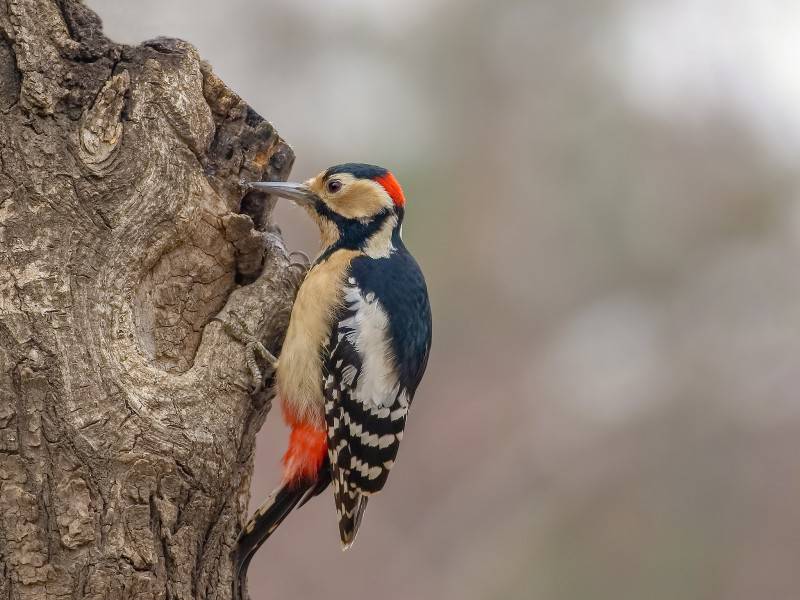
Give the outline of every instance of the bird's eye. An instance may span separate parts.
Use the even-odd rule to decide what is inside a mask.
[[[330,193],[337,193],[342,187],[342,182],[336,179],[330,179],[327,184],[327,191]]]

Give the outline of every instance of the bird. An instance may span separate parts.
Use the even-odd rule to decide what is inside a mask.
[[[431,347],[432,319],[426,282],[420,267],[403,242],[401,233],[406,206],[405,194],[396,177],[386,168],[364,163],[347,163],[333,166],[302,183],[280,182],[248,182],[246,188],[291,200],[304,209],[319,228],[321,250],[308,269],[297,293],[283,346],[277,359],[262,347],[257,352],[272,364],[283,416],[291,431],[283,462],[282,483],[257,510],[241,532],[234,549],[235,587],[245,589],[248,566],[255,552],[292,511],[331,486],[338,517],[338,527],[343,550],[349,548],[356,538],[369,498],[383,489],[396,458],[412,400],[425,372]],[[251,337],[248,347],[259,345]]]

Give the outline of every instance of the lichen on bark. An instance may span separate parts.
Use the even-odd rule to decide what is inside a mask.
[[[270,217],[271,205],[259,196],[243,197],[239,180],[285,180],[293,160],[292,151],[271,126],[216,76],[188,42],[159,38],[134,47],[115,44],[103,36],[99,19],[78,0],[0,0],[0,598],[79,598],[228,599],[231,593],[230,547],[245,516],[255,437],[270,407],[270,386],[252,398],[242,345],[225,334],[215,317],[235,312],[272,352],[279,350],[298,280]]]

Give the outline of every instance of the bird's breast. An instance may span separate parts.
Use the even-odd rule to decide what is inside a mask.
[[[359,252],[340,249],[323,262],[312,267],[300,287],[293,307],[289,325],[277,368],[277,384],[285,415],[289,423],[310,423],[324,429],[324,405],[322,371],[322,348],[328,341],[336,312],[343,302],[343,284],[348,272],[351,261]]]

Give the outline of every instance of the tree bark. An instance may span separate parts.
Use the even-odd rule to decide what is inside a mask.
[[[78,0],[0,0],[0,600],[35,598],[123,598],[230,599],[231,592],[230,550],[246,513],[255,437],[271,405],[269,390],[251,396],[243,345],[226,334],[214,316],[236,312],[273,353],[279,349],[298,281],[276,229],[270,223],[271,204],[261,196],[242,196],[239,180],[285,180],[294,155],[272,127],[223,84],[187,42],[162,38],[133,47],[114,44],[103,36],[99,19]]]

